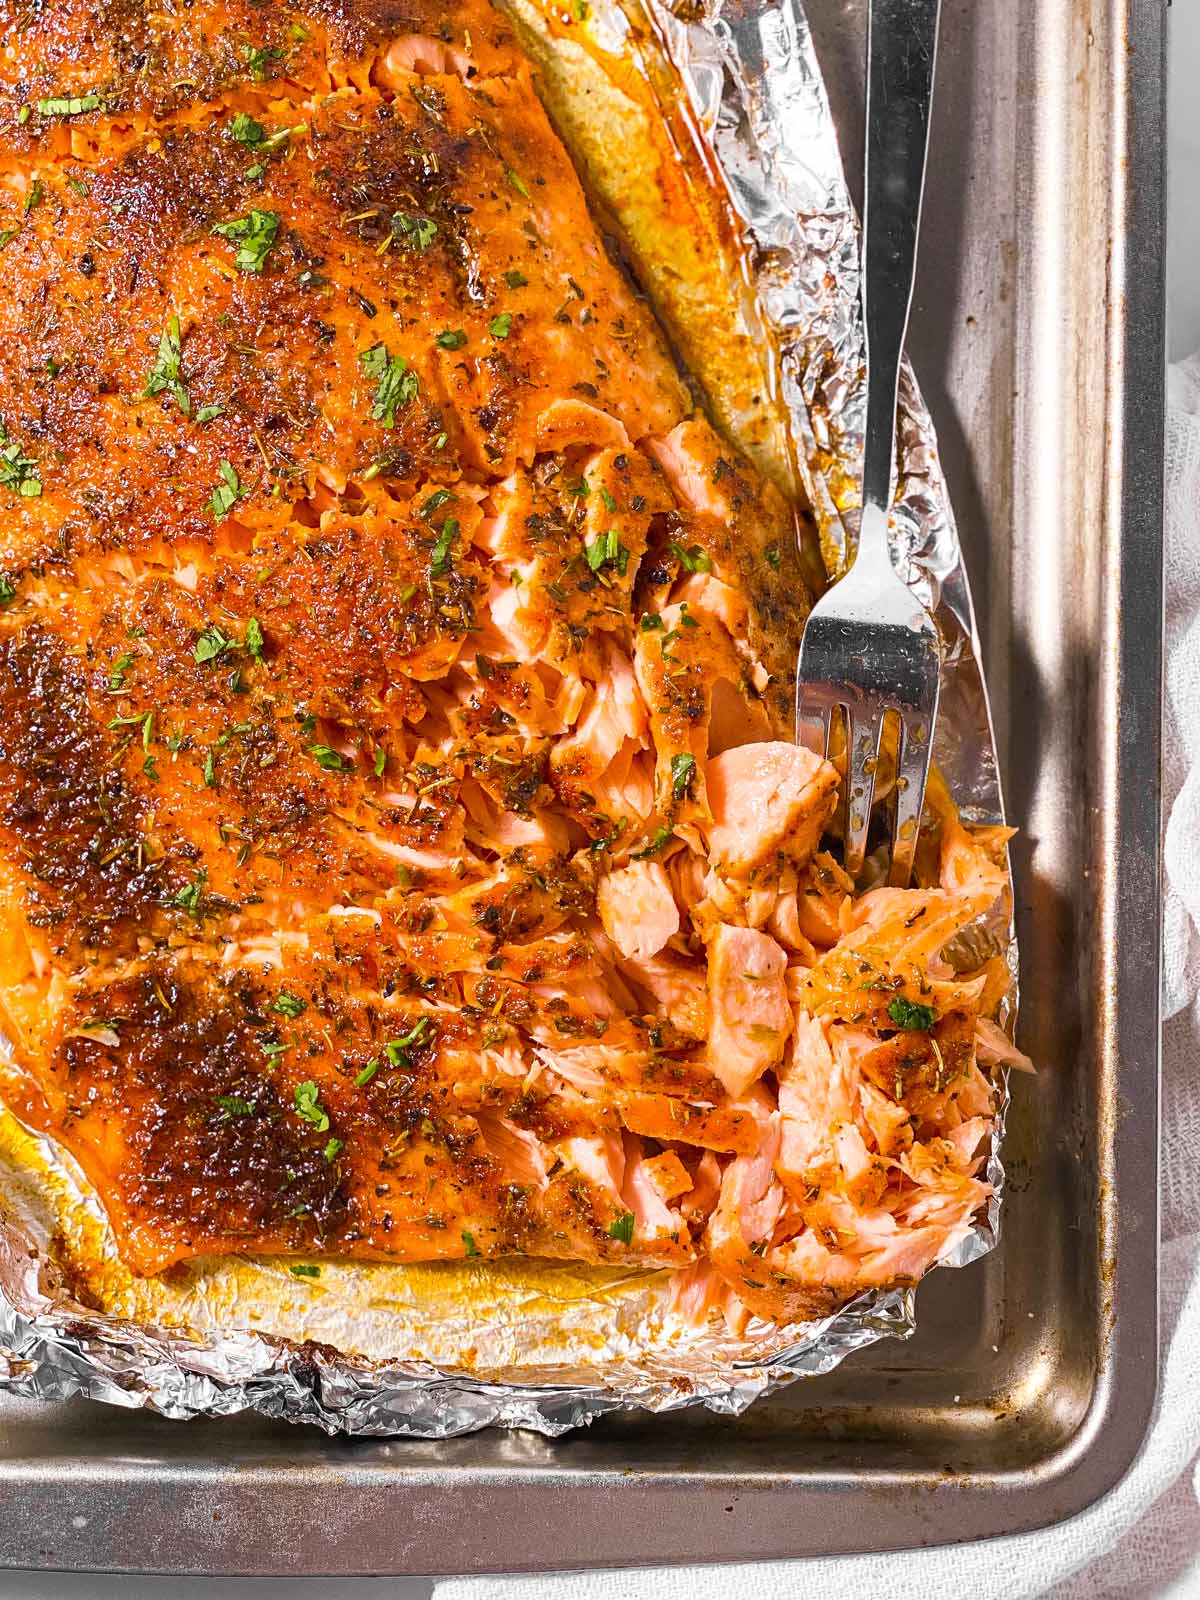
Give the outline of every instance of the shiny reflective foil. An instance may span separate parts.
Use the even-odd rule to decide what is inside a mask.
[[[521,1260],[405,1266],[226,1258],[187,1263],[152,1281],[130,1275],[117,1256],[102,1209],[69,1158],[0,1112],[0,1383],[23,1394],[57,1400],[75,1394],[179,1417],[246,1410],[354,1434],[444,1437],[495,1424],[559,1434],[618,1407],[666,1410],[693,1405],[733,1414],[776,1385],[829,1370],[854,1349],[913,1329],[912,1291],[867,1294],[825,1322],[783,1329],[754,1320],[739,1338],[717,1326],[686,1328],[669,1311],[669,1274]],[[864,401],[856,223],[844,179],[832,119],[805,19],[794,0],[736,0],[699,15],[693,6],[590,0],[583,25],[593,59],[615,59],[684,95],[704,159],[717,165],[740,223],[758,318],[779,349],[779,382],[793,424],[800,478],[814,509],[826,566],[836,572],[853,546]],[[966,818],[999,822],[1003,810],[969,591],[931,423],[911,372],[902,381],[895,557],[908,578],[937,612],[948,650],[936,755]],[[1001,1113],[987,1173],[994,1190],[987,1213],[947,1263],[962,1266],[995,1243],[1003,1174],[998,1155]]]

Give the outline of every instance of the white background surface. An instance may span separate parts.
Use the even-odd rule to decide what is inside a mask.
[[[1176,0],[1171,11],[1168,228],[1169,355],[1174,361],[1200,348],[1200,93],[1200,0]],[[318,1600],[424,1600],[432,1590],[428,1581],[385,1579],[203,1579],[102,1577],[95,1574],[0,1573],[0,1600]],[[3,1553],[3,1509],[0,1505],[0,1560]]]

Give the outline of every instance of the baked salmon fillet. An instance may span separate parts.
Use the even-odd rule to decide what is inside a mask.
[[[698,411],[652,313],[600,231],[507,18],[478,0],[443,11],[428,0],[214,1],[154,11],[141,0],[0,0],[0,1015],[13,1047],[2,1090],[14,1113],[72,1155],[102,1201],[127,1265],[147,1275],[199,1254],[316,1254],[404,1262],[518,1254],[674,1269],[680,1308],[788,1321],[827,1313],[865,1287],[912,1283],[966,1233],[989,1191],[979,1175],[996,1107],[995,1068],[1013,1054],[994,1022],[1008,970],[976,932],[1006,894],[1003,830],[967,830],[935,783],[920,854],[923,888],[856,892],[830,852],[838,773],[790,741],[796,648],[808,603],[792,505]]]

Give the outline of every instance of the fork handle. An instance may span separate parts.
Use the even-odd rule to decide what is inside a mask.
[[[885,549],[894,453],[899,372],[912,295],[927,150],[941,0],[871,0],[869,13],[862,299],[867,362],[867,403],[863,471],[864,538],[882,536]],[[868,506],[883,512],[882,518],[866,515]]]

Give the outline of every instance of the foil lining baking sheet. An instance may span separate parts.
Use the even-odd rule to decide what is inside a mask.
[[[135,1280],[119,1262],[100,1206],[68,1157],[0,1114],[0,1384],[26,1395],[54,1400],[79,1395],[178,1417],[255,1412],[360,1435],[452,1436],[492,1424],[559,1434],[621,1407],[663,1411],[695,1405],[734,1414],[780,1383],[830,1370],[856,1348],[913,1330],[913,1291],[868,1293],[825,1322],[784,1329],[753,1321],[743,1333],[684,1327],[670,1312],[669,1275],[523,1261],[402,1268],[322,1262],[317,1268],[235,1260],[190,1263],[156,1280]],[[797,0],[718,0],[702,15],[686,0],[674,10],[655,0],[636,13],[612,0],[591,0],[588,24],[594,43],[624,56],[664,51],[687,94],[695,126],[721,171],[742,224],[762,314],[779,344],[781,384],[828,567],[835,571],[853,547],[864,402],[856,224],[812,40]],[[910,370],[902,378],[895,545],[900,570],[936,611],[947,645],[936,755],[965,816],[978,821],[1001,821],[1002,807],[987,700],[969,591],[932,425]],[[994,1192],[986,1213],[944,1264],[961,1266],[988,1252],[996,1241],[1003,1174],[999,1154],[1003,1105],[986,1171]]]

